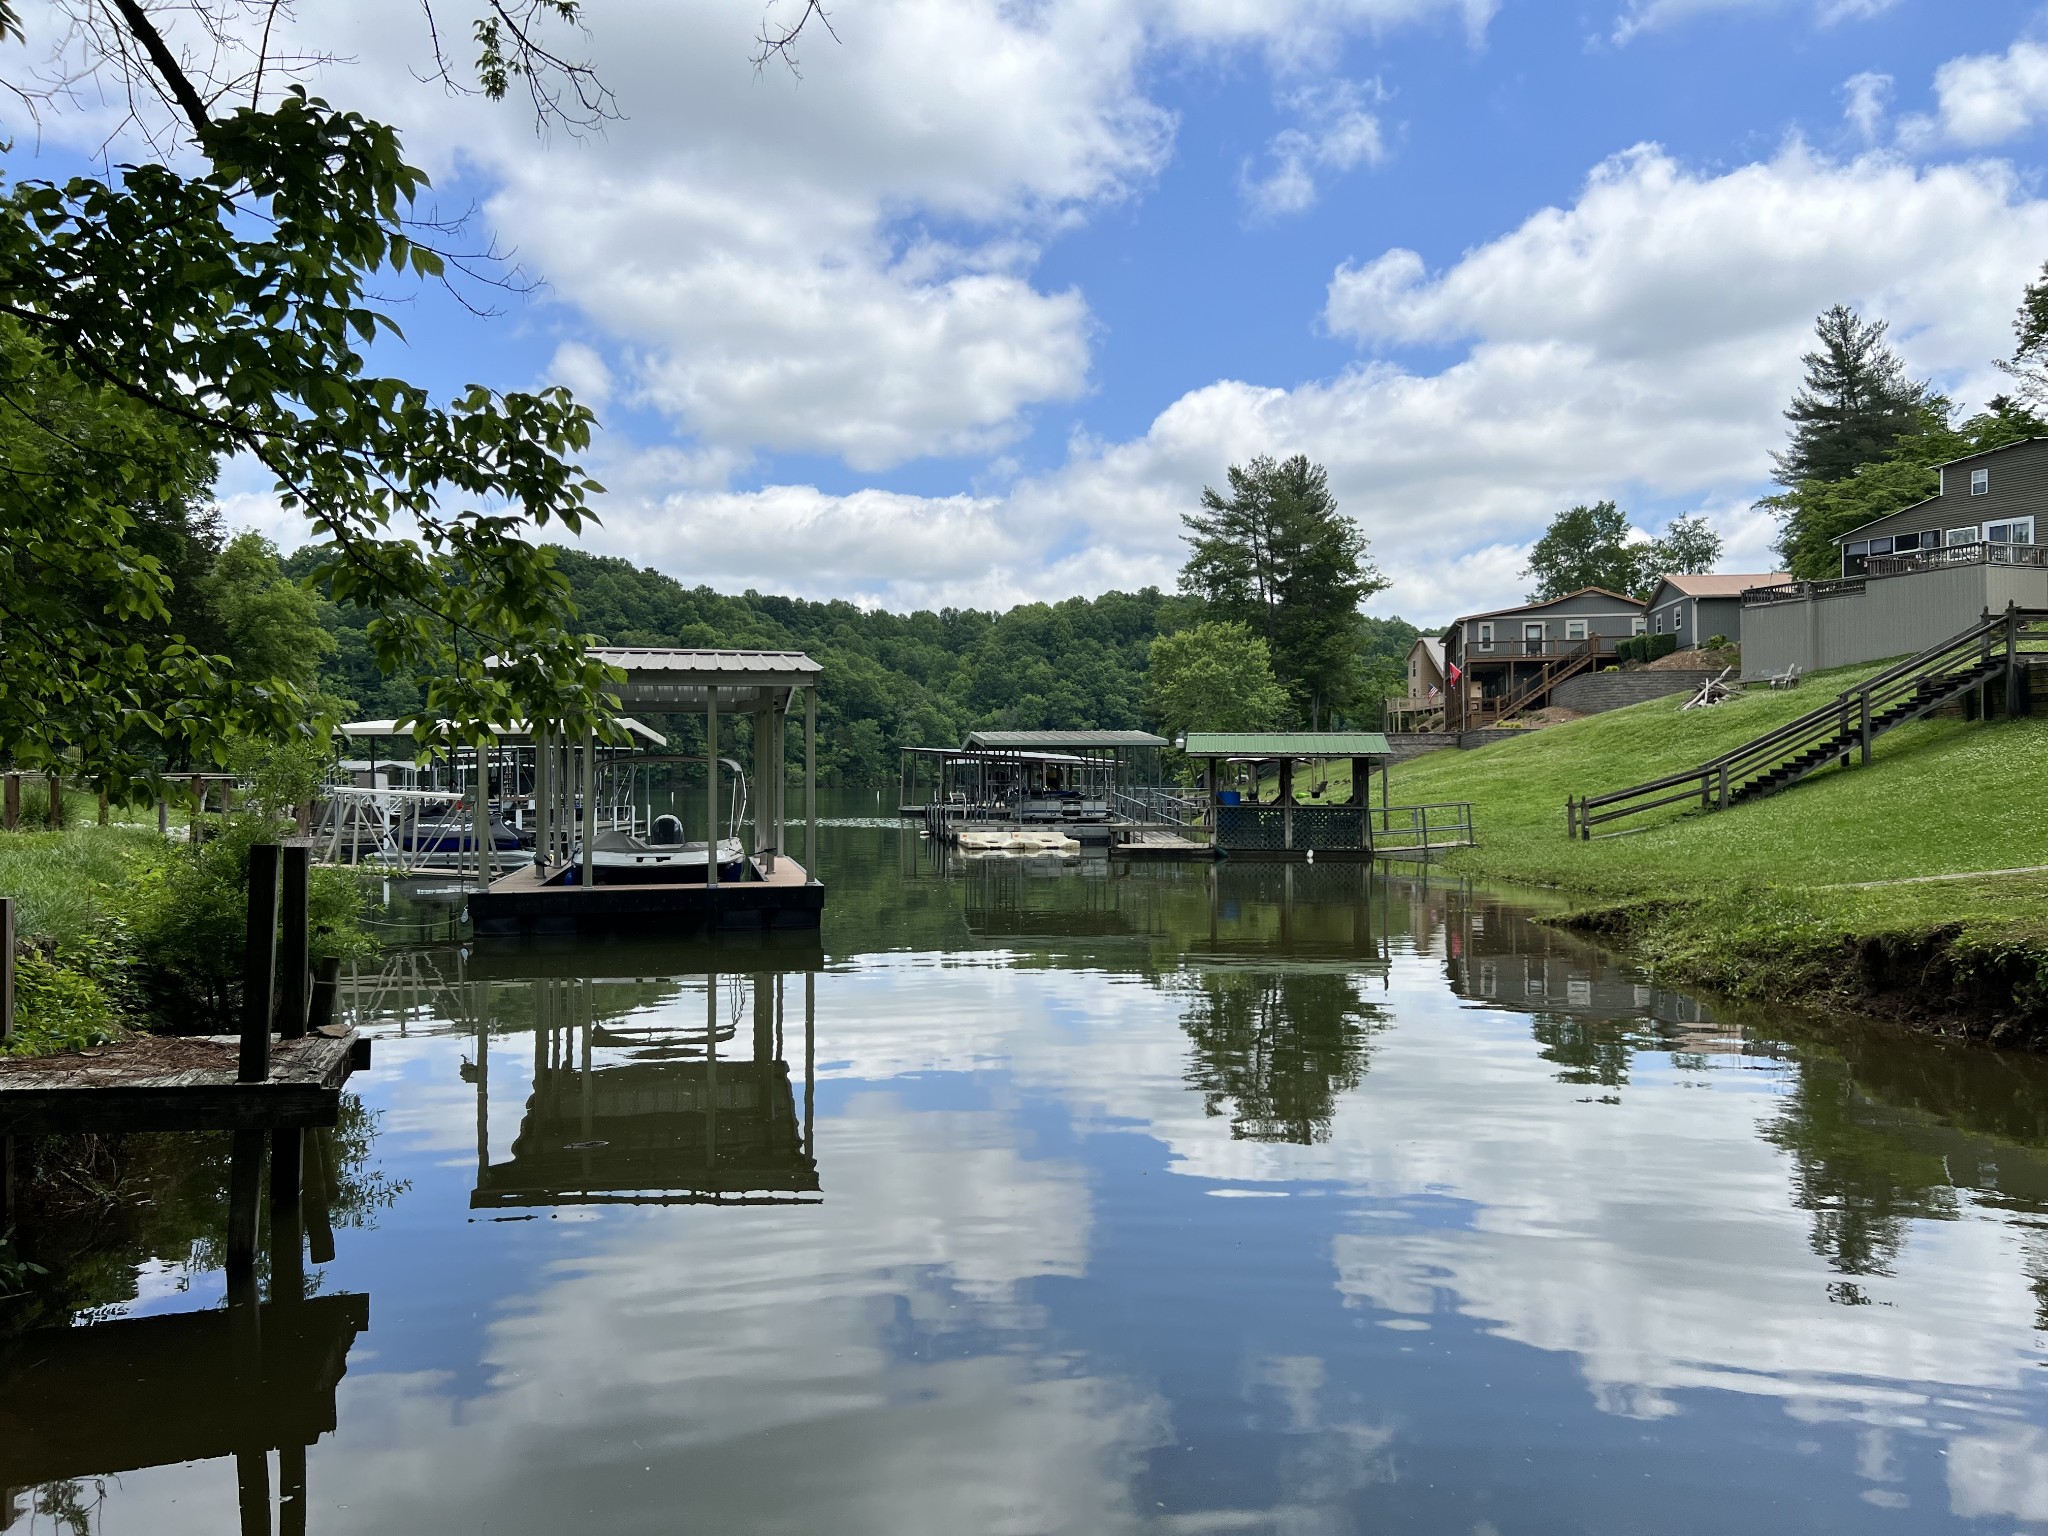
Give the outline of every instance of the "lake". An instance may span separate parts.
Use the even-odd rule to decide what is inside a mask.
[[[2048,1082],[2040,1062],[1960,1049],[1875,1027],[1716,1011],[1541,920],[1532,906],[1434,876],[1343,867],[950,858],[841,795],[819,853],[829,892],[821,941],[471,952],[448,940],[459,903],[431,893],[397,910],[416,938],[358,973],[347,1004],[378,1039],[346,1137],[333,1258],[308,1270],[305,1301],[264,1309],[260,1385],[184,1326],[223,1297],[217,1239],[164,1222],[127,1241],[99,1327],[158,1327],[67,1368],[72,1394],[3,1411],[57,1440],[44,1485],[0,1496],[18,1531],[213,1533],[237,1529],[238,1471],[200,1424],[240,1392],[263,1404],[217,1431],[244,1446],[242,1503],[292,1480],[266,1446],[312,1442],[280,1529],[333,1533],[785,1532],[1554,1533],[2048,1530]],[[195,1159],[193,1209],[218,1211],[219,1157]]]

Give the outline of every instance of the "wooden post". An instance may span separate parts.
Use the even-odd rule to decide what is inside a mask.
[[[279,847],[269,844],[250,848],[243,979],[244,990],[238,1079],[244,1082],[261,1082],[269,1077],[273,994],[275,986],[277,950]]]
[[[15,980],[17,912],[15,897],[0,897],[0,1047],[4,1047],[12,1038],[15,1020]]]
[[[97,825],[104,826],[109,825],[110,813],[109,794],[104,788],[98,792],[97,803]]]
[[[1860,764],[1866,766],[1870,765],[1872,754],[1872,741],[1870,703],[1870,691],[1867,686],[1860,691]]]
[[[165,797],[159,796],[156,802],[158,832],[160,837],[168,838],[168,803]]]
[[[255,1260],[260,1224],[260,1192],[262,1167],[267,1137],[261,1129],[233,1132],[230,1173],[230,1195],[226,1240],[226,1267],[231,1300],[255,1301],[249,1289],[253,1285]]]
[[[21,775],[15,771],[5,774],[4,791],[4,801],[0,801],[0,827],[9,832],[19,829],[20,805]]]
[[[2017,659],[2017,647],[2019,623],[2017,605],[2010,601],[2005,616],[2005,714],[2007,719],[2014,719],[2021,713],[2020,700],[2020,680]]]
[[[278,965],[281,991],[276,1032],[285,1039],[301,1038],[306,1032],[310,998],[310,919],[309,915],[311,847],[301,843],[282,848],[281,941]]]
[[[279,1448],[279,1482],[278,1525],[279,1536],[305,1536],[308,1529],[308,1513],[306,1500],[307,1458],[305,1445],[284,1445]]]
[[[718,749],[718,702],[715,684],[707,687],[707,721],[706,752],[707,786],[707,851],[706,884],[713,889],[719,884]],[[716,926],[715,913],[710,921]]]
[[[302,1202],[308,1239],[308,1257],[315,1265],[332,1263],[336,1253],[331,1221],[331,1206],[336,1191],[329,1142],[330,1132],[323,1129],[309,1132],[306,1149],[307,1178],[305,1192]]]
[[[807,878],[813,881],[818,879],[816,844],[817,823],[816,816],[816,736],[817,694],[816,685],[806,688],[805,741],[805,814],[806,818],[805,867]]]

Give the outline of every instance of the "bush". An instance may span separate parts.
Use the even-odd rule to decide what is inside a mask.
[[[1731,643],[1726,635],[1715,635],[1708,638],[1705,642],[1705,648],[1711,650],[1721,650],[1728,649]]]
[[[16,966],[16,1019],[9,1054],[42,1055],[80,1048],[113,1039],[116,1032],[115,1008],[104,986],[93,975],[45,956],[39,949],[18,947]]]
[[[264,817],[242,815],[221,819],[218,833],[195,848],[180,849],[131,885],[126,916],[149,1001],[167,1020],[181,1025],[234,1017],[239,1008],[245,934],[249,849],[276,840],[280,827]],[[348,869],[315,867],[309,891],[313,958],[350,958],[374,952],[376,945],[360,925],[366,899],[357,875]]]

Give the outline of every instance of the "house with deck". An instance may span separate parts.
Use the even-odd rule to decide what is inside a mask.
[[[1617,642],[1646,631],[1646,605],[1638,599],[1599,587],[1588,587],[1555,599],[1460,617],[1443,634],[1447,706],[1446,727],[1453,730],[1473,729],[1548,705],[1552,688],[1567,678],[1613,661]]]
[[[1788,581],[1751,587],[1743,593],[1743,678],[1782,677],[1795,666],[1800,673],[1919,653],[2010,607],[2026,613],[2048,610],[2048,546],[2036,541],[2048,532],[2048,438],[2034,438],[1938,465],[1938,494],[1839,535],[1840,577],[1816,581]]]
[[[1440,636],[1422,635],[1413,642],[1406,660],[1404,694],[1387,697],[1382,706],[1386,729],[1396,731],[1428,730],[1440,726],[1446,705],[1444,643]]]

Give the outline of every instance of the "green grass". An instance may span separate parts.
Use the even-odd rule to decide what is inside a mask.
[[[1552,727],[1472,752],[1439,751],[1392,770],[1393,802],[1472,801],[1481,847],[1452,855],[1449,867],[1481,880],[1560,887],[1583,897],[1583,905],[1634,909],[1626,925],[1648,952],[1687,976],[1751,992],[1794,982],[1810,992],[1843,972],[1837,958],[1850,940],[1921,941],[1939,934],[1956,961],[2016,953],[2038,956],[2040,977],[2048,985],[2048,875],[1844,889],[1854,884],[2048,865],[2048,717],[1974,723],[1945,719],[1917,722],[1879,739],[1871,766],[1828,770],[1767,799],[1710,814],[1676,807],[1600,828],[1589,842],[1566,837],[1566,797],[1608,791],[1691,767],[1826,702],[1885,663],[1813,675],[1797,691],[1754,690],[1716,708],[1683,712],[1677,696]]]
[[[63,951],[90,942],[106,919],[108,893],[131,877],[141,866],[158,860],[166,844],[152,829],[80,825],[61,832],[25,831],[0,835],[0,895],[17,897],[17,935],[24,941],[46,940]]]

